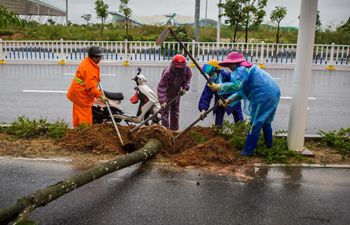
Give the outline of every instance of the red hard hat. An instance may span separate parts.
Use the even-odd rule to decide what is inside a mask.
[[[186,59],[183,55],[179,54],[176,54],[173,58],[172,65],[173,63],[174,67],[179,68],[184,68],[186,65]]]

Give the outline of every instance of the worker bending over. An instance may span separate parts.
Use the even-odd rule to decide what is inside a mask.
[[[230,72],[227,72],[221,69],[218,63],[218,61],[213,59],[208,61],[208,63],[203,65],[202,71],[209,76],[209,80],[213,83],[220,84],[220,83],[229,82],[231,77]],[[241,106],[241,102],[239,101],[229,105],[225,108],[220,105],[215,108],[213,112],[215,116],[215,125],[220,128],[222,125],[225,112],[229,115],[232,114],[234,119],[234,122],[243,121],[243,118]],[[199,111],[203,114],[209,109],[210,103],[214,94],[216,103],[220,97],[214,92],[206,85],[202,93],[198,106]],[[221,96],[225,99],[233,93],[228,93]]]
[[[243,99],[245,103],[243,112],[251,117],[252,126],[248,134],[245,147],[241,153],[244,156],[252,156],[257,145],[260,130],[263,129],[265,144],[269,149],[272,145],[272,128],[271,124],[274,118],[280,97],[280,90],[274,79],[266,72],[257,66],[249,62],[247,62],[242,54],[238,52],[231,52],[223,62],[219,63],[220,66],[227,67],[232,71],[231,76],[231,80],[232,81],[220,84],[208,84],[211,89],[219,94],[232,93],[225,101],[225,105]]]

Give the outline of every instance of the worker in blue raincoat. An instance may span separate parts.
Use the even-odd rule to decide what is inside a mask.
[[[202,69],[204,73],[208,75],[211,82],[219,84],[225,82],[229,82],[231,77],[230,72],[227,72],[221,69],[219,65],[217,60],[209,60],[207,64],[204,64]],[[221,105],[215,108],[213,112],[215,116],[215,125],[220,128],[222,125],[225,112],[229,115],[232,114],[234,119],[234,122],[243,121],[243,116],[241,106],[241,102],[239,101],[232,105],[227,106],[226,108]],[[215,94],[215,102],[217,102],[220,97],[216,94],[206,85],[202,93],[198,106],[199,111],[203,114],[209,109],[210,103],[214,94]],[[225,99],[233,93],[228,93],[221,96]]]
[[[219,94],[234,93],[225,100],[225,105],[230,104],[238,100],[243,99],[245,103],[243,112],[251,117],[252,126],[247,136],[245,148],[242,150],[241,155],[246,156],[252,156],[257,145],[260,130],[263,129],[265,144],[269,149],[272,145],[272,128],[271,124],[274,118],[280,97],[280,90],[277,84],[269,74],[260,68],[245,60],[244,56],[238,52],[231,52],[223,62],[219,63],[220,66],[225,67],[229,67],[232,71],[231,76],[231,80],[232,81],[220,84],[207,84],[211,89]]]

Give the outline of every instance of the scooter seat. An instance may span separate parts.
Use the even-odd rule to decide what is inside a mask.
[[[106,97],[112,100],[123,100],[124,98],[123,94],[121,93],[115,93],[104,91]]]

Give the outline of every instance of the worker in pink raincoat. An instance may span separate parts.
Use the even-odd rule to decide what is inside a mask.
[[[189,90],[192,73],[190,68],[186,64],[186,59],[182,54],[178,54],[173,57],[171,65],[164,69],[159,83],[157,89],[158,99],[163,108],[161,112],[161,117],[162,125],[169,129],[176,131],[179,129],[179,117],[180,95],[184,94]],[[176,97],[177,95],[178,97],[172,104],[165,106],[167,102]],[[169,113],[170,115],[170,124],[169,121]]]

